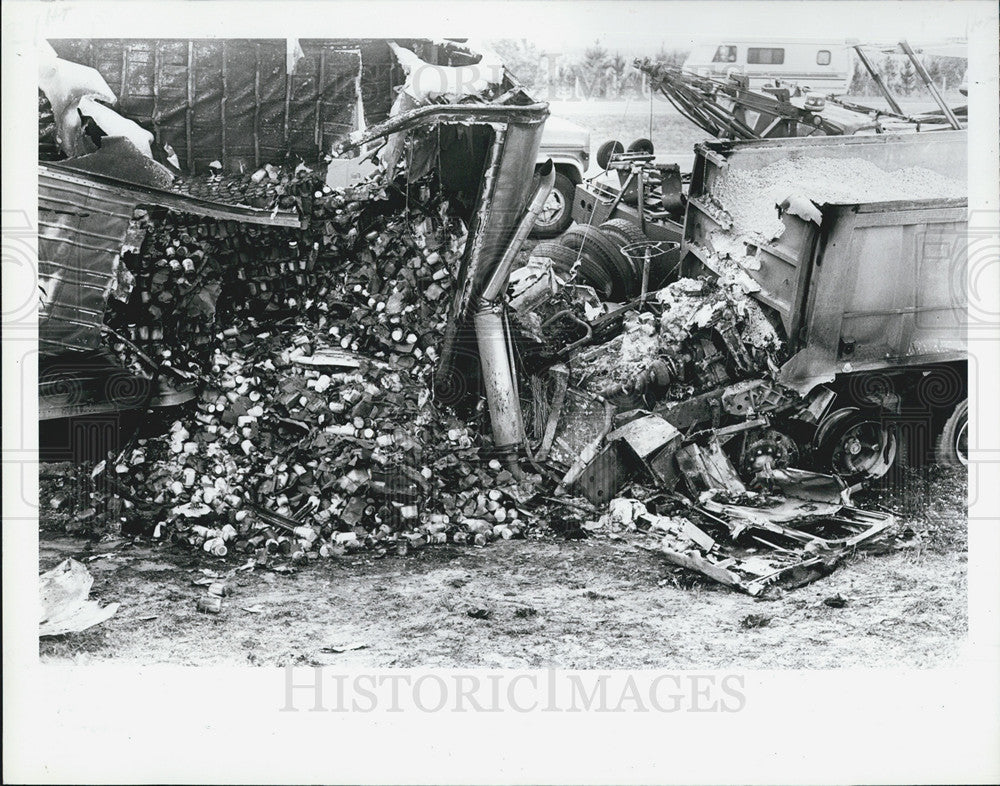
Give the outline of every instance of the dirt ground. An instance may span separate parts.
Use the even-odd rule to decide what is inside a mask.
[[[957,472],[934,469],[911,476],[907,489],[867,492],[864,501],[897,510],[907,546],[881,555],[857,553],[829,577],[769,600],[756,600],[674,568],[645,547],[656,543],[641,536],[568,541],[549,533],[533,539],[497,542],[484,548],[437,546],[403,557],[375,558],[362,554],[308,564],[289,573],[260,570],[235,572],[221,614],[200,613],[195,606],[207,590],[193,583],[203,568],[223,572],[239,567],[240,559],[220,560],[199,552],[120,541],[91,542],[42,532],[40,570],[48,569],[69,555],[85,562],[95,579],[92,597],[122,604],[115,618],[83,633],[40,640],[42,662],[90,662],[111,659],[144,663],[260,665],[340,665],[345,667],[616,668],[826,668],[856,666],[932,667],[953,660],[967,633],[965,478]],[[838,596],[847,602],[841,607],[824,602]]]

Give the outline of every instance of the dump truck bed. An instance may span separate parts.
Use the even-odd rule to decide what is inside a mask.
[[[962,359],[966,352],[965,236],[967,228],[966,168],[967,136],[963,130],[922,134],[706,143],[698,146],[685,223],[683,259],[686,276],[708,271],[741,279],[759,301],[769,307],[785,331],[793,356],[782,370],[782,381],[802,391],[842,373]]]

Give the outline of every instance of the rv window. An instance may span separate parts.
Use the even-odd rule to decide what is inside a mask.
[[[747,64],[783,64],[785,52],[784,48],[756,48],[752,47],[747,49]]]
[[[736,52],[736,46],[731,46],[723,45],[718,47],[712,62],[720,62],[729,63],[736,62],[737,57]]]
[[[816,62],[818,65],[825,66],[831,64],[831,52],[828,50],[818,50],[816,58]]]

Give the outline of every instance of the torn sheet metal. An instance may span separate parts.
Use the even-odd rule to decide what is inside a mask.
[[[676,462],[676,453],[682,443],[682,436],[679,430],[659,415],[649,414],[633,420],[617,429],[608,436],[608,441],[619,441],[628,448],[631,458],[641,466],[663,489],[672,490],[679,480]]]
[[[607,436],[610,441],[621,440],[634,452],[637,458],[644,461],[668,445],[680,438],[680,432],[662,417],[650,414],[635,419],[621,426]]]
[[[795,501],[791,507],[798,506],[798,516],[791,526],[728,506],[703,505],[701,511],[720,533],[715,538],[686,519],[684,527],[652,527],[667,530],[659,545],[659,550],[670,562],[703,574],[714,580],[753,595],[758,595],[771,585],[800,586],[828,574],[856,547],[876,538],[894,524],[894,516],[845,506],[835,506],[831,513],[828,508],[805,510],[802,501]],[[780,502],[769,510],[782,509]]]
[[[770,586],[780,584],[790,587],[800,586],[829,574],[845,556],[843,552],[836,552],[802,558],[786,553],[777,553],[768,557],[763,557],[748,551],[739,556],[704,553],[693,545],[685,549],[686,543],[668,535],[661,541],[660,552],[671,563],[700,573],[715,581],[755,596],[759,595]]]
[[[51,570],[41,575],[39,580],[40,618],[39,636],[53,636],[82,631],[104,622],[117,612],[119,604],[113,603],[102,608],[99,603],[88,599],[93,582],[93,578],[85,566],[73,559],[67,559]]]
[[[600,436],[601,440],[610,429],[604,430],[605,412],[604,400],[570,386],[565,393],[565,402],[560,413],[559,419],[550,454],[550,460],[567,467],[571,466],[579,457],[584,449]]]
[[[470,65],[446,66],[427,63],[412,51],[394,43],[389,44],[407,78],[401,91],[420,104],[442,99],[452,102],[457,102],[464,98],[480,96],[501,83],[504,77],[503,61],[494,53],[482,52],[478,63]]]
[[[102,138],[101,147],[92,153],[63,161],[59,165],[68,169],[105,176],[141,186],[147,186],[159,189],[170,189],[174,181],[174,175],[169,169],[151,158],[138,147],[128,138],[116,136],[107,136]]]
[[[723,490],[732,494],[744,494],[746,489],[735,468],[723,452],[717,440],[712,440],[704,446],[693,443],[680,448],[675,454],[678,467],[693,494],[697,495],[705,491]]]
[[[575,479],[575,488],[594,505],[601,506],[614,498],[629,477],[629,468],[623,459],[621,445],[616,442],[610,442],[588,461]],[[581,456],[581,463],[593,453],[593,449],[589,448]],[[575,464],[567,476],[568,477],[578,468]]]

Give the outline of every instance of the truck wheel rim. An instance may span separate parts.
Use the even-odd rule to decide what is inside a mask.
[[[832,462],[834,469],[840,474],[849,476],[862,475],[870,477],[880,477],[888,468],[886,458],[892,438],[891,434],[877,421],[862,421],[851,426],[840,438],[833,451]]]
[[[565,208],[565,202],[561,193],[554,188],[550,193],[535,223],[547,226],[556,224]]]

